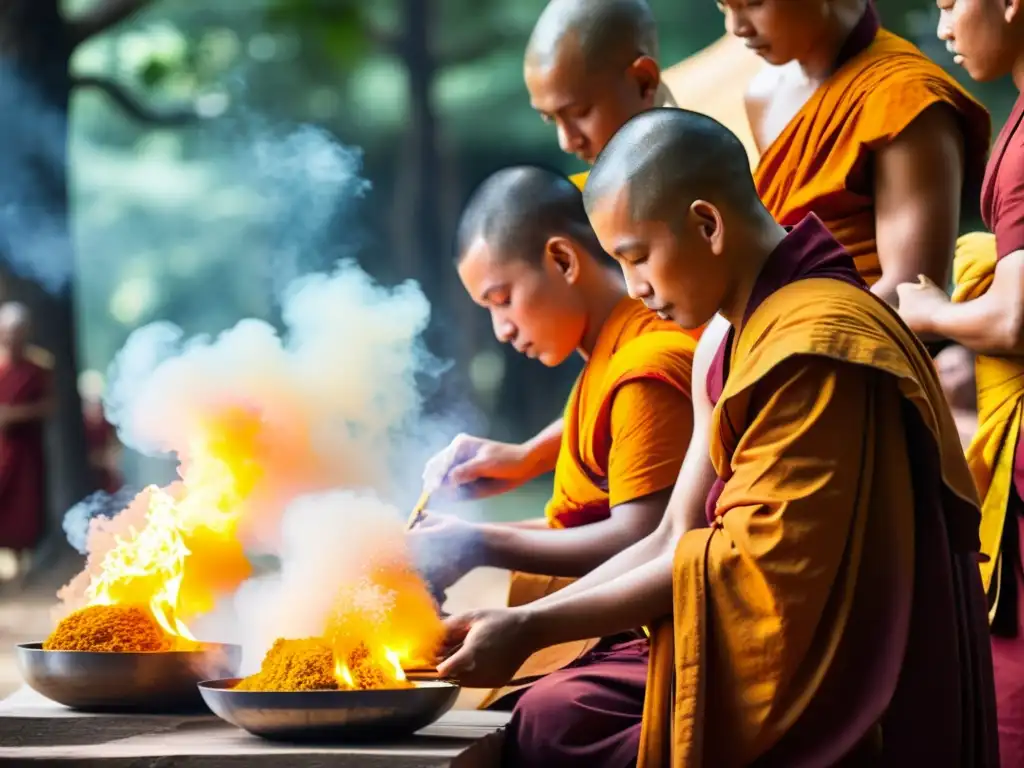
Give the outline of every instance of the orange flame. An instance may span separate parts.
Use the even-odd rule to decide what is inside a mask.
[[[196,641],[185,620],[212,609],[217,594],[235,588],[250,575],[250,566],[240,543],[238,531],[243,505],[262,474],[259,464],[254,459],[259,428],[259,414],[241,409],[228,410],[192,441],[187,462],[182,463],[182,481],[165,489],[150,486],[135,500],[146,504],[143,525],[129,528],[126,535],[114,536],[113,544],[104,554],[85,591],[87,605],[145,604],[167,635],[187,641]]]

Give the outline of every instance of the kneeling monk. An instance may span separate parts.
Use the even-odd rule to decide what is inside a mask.
[[[776,223],[760,201],[740,141],[719,123],[691,111],[658,109],[633,118],[610,142],[590,174],[585,193],[588,214],[604,249],[619,261],[631,293],[684,326],[702,324],[720,312],[729,328],[716,348],[714,325],[705,333],[695,356],[694,390],[703,389],[714,406],[707,432],[716,479],[700,526],[694,524],[692,487],[702,486],[705,458],[695,437],[663,525],[651,536],[560,593],[519,609],[480,612],[450,619],[448,641],[462,646],[440,665],[440,671],[473,686],[507,677],[518,656],[532,648],[583,636],[603,635],[671,614],[673,631],[651,650],[654,660],[674,635],[674,662],[664,671],[652,660],[639,756],[643,766],[864,765],[992,766],[997,764],[991,658],[986,635],[985,601],[977,568],[979,502],[928,352],[885,303],[868,291],[850,256],[812,214],[788,230]],[[544,722],[513,717],[506,744],[509,763],[534,766],[631,766],[611,738],[590,725],[594,714],[626,694],[613,672],[589,679],[587,695],[579,698],[569,670],[554,673],[532,690]],[[573,759],[581,740],[591,748],[588,761]],[[694,396],[695,435],[705,419]]]
[[[437,592],[475,566],[492,566],[515,571],[510,598],[512,605],[530,601],[584,574],[653,531],[662,518],[691,436],[690,374],[696,341],[672,322],[659,317],[629,296],[612,260],[601,249],[587,219],[580,191],[561,175],[533,166],[501,170],[484,182],[465,208],[458,234],[458,273],[471,298],[491,313],[496,338],[549,366],[559,365],[575,352],[587,360],[565,407],[565,429],[555,468],[554,488],[543,527],[512,524],[476,524],[432,513],[409,536],[424,555],[424,569]],[[622,639],[633,641],[626,650],[638,695],[643,693],[648,642],[639,634],[629,633],[600,643],[594,651],[602,659]],[[593,640],[565,648],[523,669],[521,676],[538,675],[575,661],[598,642]],[[641,714],[638,707],[632,715],[638,726]]]

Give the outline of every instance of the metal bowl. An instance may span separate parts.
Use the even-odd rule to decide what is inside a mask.
[[[203,643],[197,651],[143,652],[135,653],[43,650],[41,642],[21,644],[16,647],[17,664],[24,680],[33,689],[47,698],[74,709],[89,711],[161,713],[204,710],[204,702],[196,687],[197,682],[214,677],[237,674],[241,659],[241,647],[236,645]]]
[[[434,722],[452,707],[460,690],[457,685],[437,680],[414,680],[416,687],[405,689],[343,690],[281,692],[233,691],[240,678],[204,681],[197,686],[209,708],[221,718],[255,735],[269,740],[297,742],[351,742],[384,739],[391,740],[409,735]]]

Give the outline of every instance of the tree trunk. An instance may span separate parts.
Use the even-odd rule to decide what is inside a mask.
[[[65,551],[60,521],[63,512],[94,489],[86,447],[81,403],[77,387],[78,374],[74,290],[74,259],[68,219],[68,112],[70,93],[69,62],[72,46],[57,0],[4,0],[0,7],[0,161],[6,178],[0,182],[0,275],[3,300],[21,300],[32,310],[35,343],[54,355],[54,380],[58,412],[48,427],[49,523],[39,564],[44,566]]]

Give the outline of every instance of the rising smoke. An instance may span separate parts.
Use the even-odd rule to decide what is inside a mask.
[[[214,550],[193,555],[189,568],[211,571],[210,583],[217,583],[215,613],[188,617],[202,638],[243,642],[250,668],[277,636],[303,636],[321,631],[340,589],[354,589],[380,558],[407,560],[399,504],[418,483],[422,459],[450,436],[449,421],[424,417],[420,384],[443,373],[447,366],[428,352],[420,339],[430,317],[430,305],[415,282],[387,289],[375,283],[353,260],[343,260],[331,271],[303,275],[306,256],[316,248],[336,208],[350,206],[370,185],[359,176],[359,155],[335,144],[321,131],[304,128],[281,139],[263,138],[240,153],[251,157],[252,188],[263,191],[268,212],[286,222],[272,247],[283,332],[263,320],[243,319],[222,334],[189,337],[173,323],[155,322],[133,332],[110,367],[104,406],[124,445],[146,455],[175,454],[182,480],[171,490],[180,497],[209,479],[209,455],[226,456],[245,478],[245,490],[232,512],[239,517],[238,536],[249,554],[271,554],[280,559],[280,573],[243,582],[251,572]],[[88,550],[87,569],[61,592],[65,612],[85,603],[87,586],[118,537],[130,537],[146,523],[147,493],[112,517],[109,509],[123,500],[96,495],[69,512],[64,526],[73,545]],[[192,591],[193,604],[208,607],[208,595]],[[372,595],[381,586],[363,582],[361,595]],[[387,606],[386,596],[376,594],[374,605]]]

